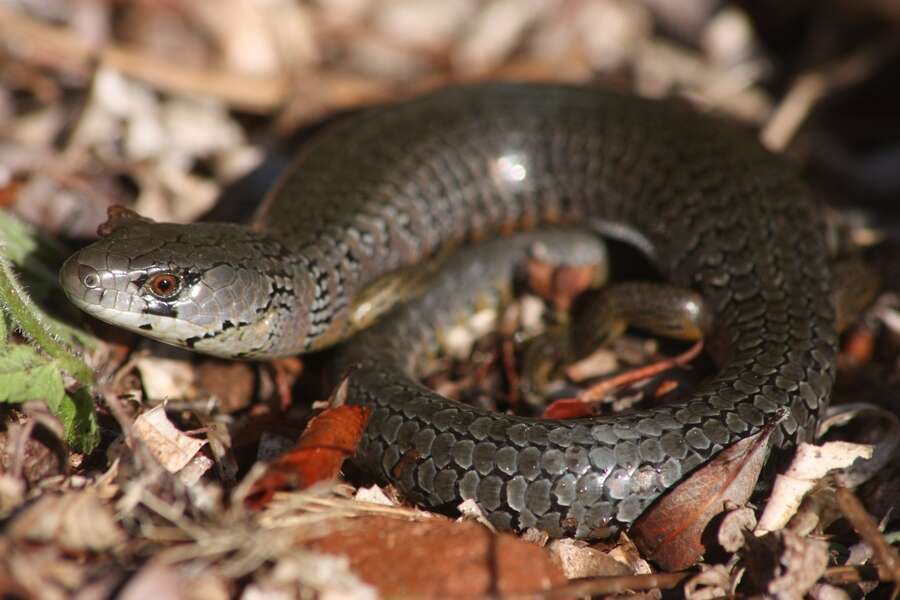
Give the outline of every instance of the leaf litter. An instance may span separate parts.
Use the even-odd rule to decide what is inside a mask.
[[[803,492],[784,502],[752,486],[762,444],[756,439],[744,459],[729,458],[728,450],[693,476],[723,490],[677,518],[660,502],[654,510],[670,535],[650,535],[654,550],[639,550],[628,536],[590,543],[493,533],[478,524],[477,510],[459,523],[404,505],[393,490],[364,483],[357,491],[333,480],[354,442],[344,439],[318,469],[299,457],[330,445],[300,441],[312,401],[325,397],[308,384],[306,361],[236,367],[170,350],[83,319],[60,301],[54,273],[65,250],[57,239],[90,239],[111,204],[120,202],[158,219],[187,221],[210,211],[221,192],[276,148],[278,138],[349,109],[399,99],[448,82],[487,78],[586,80],[593,76],[649,96],[677,95],[762,130],[762,140],[819,176],[831,202],[843,184],[865,197],[897,197],[890,176],[869,176],[887,151],[875,142],[861,154],[836,125],[847,117],[830,103],[835,88],[860,98],[896,60],[887,38],[897,19],[884,2],[822,16],[817,34],[806,36],[764,5],[688,5],[670,0],[551,2],[386,0],[299,3],[222,0],[214,11],[194,2],[111,4],[34,0],[0,5],[0,200],[7,279],[21,278],[37,302],[16,313],[4,299],[0,395],[7,408],[0,466],[0,585],[5,593],[53,598],[163,595],[204,598],[372,598],[386,595],[567,597],[637,592],[699,599],[756,593],[788,598],[896,593],[898,474],[896,455],[898,304],[889,289],[863,319],[843,355],[834,402],[870,403],[803,455],[812,463],[787,469]],[[456,337],[455,361],[436,361],[432,385],[484,406],[538,414],[542,408],[514,384],[529,382],[515,336],[534,336],[547,316],[568,302],[566,287],[581,276],[542,272],[550,307],[529,296],[505,314],[491,316],[505,335],[478,341],[483,323]],[[556,400],[574,397],[581,379],[593,383],[672,356],[653,340],[629,336],[598,353],[570,380],[548,366],[540,385]],[[649,380],[600,385],[606,396],[594,410],[611,411],[689,386],[693,372],[671,369]],[[872,255],[889,246],[865,224],[850,229]],[[869,44],[848,36],[862,15],[876,25]],[[873,122],[858,135],[882,142],[890,123]],[[255,462],[266,447],[275,452],[297,445],[265,468]],[[660,573],[666,555],[681,560],[684,572]],[[262,488],[267,501],[249,511],[246,499]],[[689,480],[670,495],[698,497]],[[879,97],[896,97],[897,85],[880,86]],[[864,504],[855,503],[840,484],[855,487]],[[50,235],[43,238],[10,214],[25,219]],[[517,332],[507,324],[517,310],[524,323]],[[68,359],[75,346],[87,367]],[[846,42],[824,48],[822,38]]]

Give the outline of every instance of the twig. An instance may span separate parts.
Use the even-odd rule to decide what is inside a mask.
[[[61,70],[83,76],[89,74],[95,64],[108,67],[160,89],[180,94],[210,96],[218,98],[226,103],[249,111],[268,112],[281,106],[288,97],[288,79],[283,76],[259,77],[224,71],[189,67],[154,57],[142,52],[114,44],[98,49],[64,28],[49,25],[0,5],[0,29],[3,33],[1,43],[17,56]]]
[[[630,575],[599,577],[575,581],[558,588],[551,590],[544,595],[545,598],[570,597],[577,596],[582,597],[615,594],[624,592],[657,588],[662,589],[672,589],[692,573],[686,572],[677,572],[675,573],[665,573]]]
[[[703,347],[703,340],[700,340],[685,352],[675,357],[662,360],[656,363],[643,367],[631,370],[611,378],[604,380],[585,390],[578,396],[584,402],[597,402],[612,390],[636,383],[654,376],[673,367],[683,365],[694,359],[701,351]]]
[[[774,152],[780,152],[784,150],[809,115],[814,105],[829,91],[863,79],[882,63],[884,58],[898,49],[900,43],[896,38],[875,43],[852,55],[799,76],[773,113],[767,124],[760,133],[760,140],[765,147]]]
[[[883,579],[895,581],[895,585],[891,598],[897,598],[900,587],[900,553],[885,540],[875,521],[855,495],[848,489],[844,487],[837,487],[836,498],[839,506],[844,515],[863,540],[873,550],[879,569],[879,574]]]
[[[829,584],[836,585],[843,585],[851,583],[886,581],[880,577],[877,568],[871,565],[840,565],[842,566],[829,567],[825,572],[823,577]]]

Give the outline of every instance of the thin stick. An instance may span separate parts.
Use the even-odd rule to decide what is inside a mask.
[[[0,6],[0,29],[3,33],[1,43],[19,57],[60,70],[83,76],[89,75],[95,63],[112,68],[130,77],[141,80],[156,88],[180,94],[210,96],[218,98],[228,104],[250,111],[266,113],[283,105],[288,97],[288,79],[283,76],[259,77],[224,71],[189,67],[154,57],[142,52],[114,44],[97,48],[62,27],[52,26],[7,8]]]
[[[579,395],[579,399],[585,402],[598,402],[611,391],[647,379],[676,366],[681,366],[689,362],[698,356],[704,345],[703,340],[699,340],[689,349],[676,357],[665,359],[647,366],[634,369],[602,381],[586,389]]]

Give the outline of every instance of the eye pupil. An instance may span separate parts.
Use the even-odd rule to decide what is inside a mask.
[[[178,280],[176,276],[171,274],[161,274],[156,276],[150,281],[149,285],[151,292],[158,296],[164,297],[168,297],[178,291]]]

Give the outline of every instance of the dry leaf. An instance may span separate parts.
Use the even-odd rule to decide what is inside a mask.
[[[377,504],[385,506],[397,506],[398,504],[389,497],[380,486],[372,484],[371,486],[358,488],[354,495],[354,499],[361,502],[365,502],[373,504]]]
[[[151,561],[143,566],[137,573],[133,575],[116,597],[122,600],[155,600],[159,598],[170,598],[180,600],[226,600],[232,596],[222,575],[211,569],[198,573],[178,570],[168,565]]]
[[[642,556],[640,551],[627,533],[621,532],[617,541],[616,546],[609,551],[608,555],[612,558],[626,565],[634,573],[639,575],[652,574],[653,570],[651,566]]]
[[[785,526],[798,509],[804,496],[814,487],[817,481],[834,469],[846,468],[859,458],[870,459],[873,452],[873,446],[844,442],[829,442],[820,446],[809,444],[800,444],[790,466],[786,472],[777,476],[772,492],[755,531],[756,535],[778,530]]]
[[[709,521],[726,508],[726,501],[741,506],[750,497],[767,455],[768,440],[777,425],[771,421],[761,432],[739,441],[722,451],[709,462],[660,498],[638,520],[632,528],[632,536],[645,557],[657,563],[664,569],[672,571],[686,568],[698,562],[706,550],[700,538]]]
[[[744,545],[746,534],[754,529],[757,523],[755,511],[748,507],[742,507],[731,511],[723,518],[719,526],[718,533],[718,541],[722,548],[728,552],[735,552]]]
[[[189,487],[194,486],[202,477],[210,469],[215,465],[214,461],[209,457],[202,453],[197,453],[189,462],[185,467],[178,471],[177,475],[180,481],[185,485]]]
[[[461,516],[458,521],[470,520],[476,522],[485,527],[492,532],[496,533],[496,528],[487,518],[481,508],[475,500],[470,498],[465,500],[456,506]]]
[[[319,594],[315,597],[325,600],[376,600],[379,596],[373,587],[365,583],[350,570],[349,562],[346,557],[296,550],[289,555],[279,560],[272,570],[271,579],[274,584],[282,586],[293,583],[300,583],[302,590],[314,590]],[[286,597],[292,599],[297,597],[293,592],[297,588],[284,588],[288,593]],[[260,599],[270,599],[271,595],[260,596]]]
[[[578,398],[561,398],[553,401],[545,410],[542,416],[545,419],[563,419],[561,420],[590,417],[594,415],[594,409],[593,405]]]
[[[566,577],[570,579],[588,577],[629,575],[634,574],[627,565],[613,558],[607,554],[582,542],[568,538],[552,541],[548,548],[555,563],[559,565]]]
[[[167,417],[163,405],[158,405],[143,413],[136,419],[133,425],[133,433],[145,443],[151,453],[169,473],[176,473],[186,466],[206,443],[207,441],[191,437],[178,430]]]
[[[543,549],[508,534],[494,535],[475,523],[454,523],[441,520],[413,522],[382,516],[360,517],[352,527],[312,542],[313,547],[318,551],[345,556],[349,559],[352,571],[368,584],[375,586],[383,597],[438,598],[482,598],[486,596],[504,597],[519,594],[535,594],[565,582],[565,578]]]
[[[371,411],[369,407],[344,405],[326,410],[310,421],[306,429],[294,449],[283,455],[275,462],[271,464],[264,475],[255,482],[245,501],[250,508],[258,509],[267,504],[276,491],[287,489],[305,489],[318,482],[334,479],[338,474],[345,459],[355,453]]]
[[[23,539],[35,542],[44,542],[53,541],[69,551],[86,551],[99,552],[107,550],[124,541],[125,537],[108,506],[101,502],[95,490],[89,489],[67,492],[61,495],[45,494],[35,503],[16,516],[9,528],[9,534],[15,539]]]

